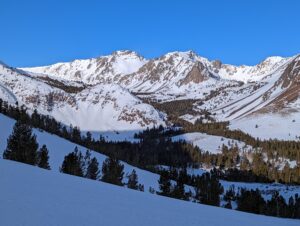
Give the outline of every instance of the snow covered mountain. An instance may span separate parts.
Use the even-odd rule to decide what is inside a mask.
[[[139,99],[131,94],[128,90],[123,88],[116,84],[110,84],[104,83],[87,86],[81,83],[62,80],[55,80],[49,77],[43,76],[33,76],[24,71],[8,67],[2,64],[0,67],[0,97],[12,104],[18,101],[19,105],[23,104],[32,110],[36,109],[41,113],[52,116],[67,125],[79,126],[83,130],[97,131],[130,130],[134,130],[143,128],[149,126],[164,124],[164,116],[150,105],[144,103]]]
[[[295,58],[270,57],[255,66],[238,66],[223,64],[219,61],[211,61],[198,55],[192,51],[184,52],[172,52],[155,59],[147,60],[133,52],[129,51],[119,51],[107,56],[85,60],[76,60],[70,63],[60,63],[44,67],[28,68],[23,68],[23,70],[46,75],[52,78],[58,78],[68,81],[72,81],[83,82],[84,84],[111,83],[117,84],[137,94],[147,94],[148,97],[168,101],[175,99],[207,99],[206,95],[213,91],[225,90],[230,99],[224,99],[225,105],[233,99],[244,97],[258,91],[260,87],[265,92],[273,86],[273,82],[277,81],[284,70]],[[216,98],[209,98],[210,101],[217,102]],[[220,92],[215,94],[220,99]],[[271,89],[268,96],[272,93]],[[267,94],[263,97],[267,98]]]
[[[300,120],[299,56],[286,58],[278,57],[270,57],[255,66],[237,66],[225,64],[218,60],[212,61],[202,57],[191,51],[183,52],[172,52],[155,59],[146,59],[131,51],[117,51],[110,55],[91,59],[62,63],[41,67],[13,69],[3,65],[0,73],[1,97],[12,102],[18,100],[32,109],[36,108],[44,114],[48,114],[67,124],[72,124],[80,127],[84,130],[132,130],[165,123],[165,116],[147,103],[189,99],[193,101],[193,115],[181,115],[181,118],[193,121],[201,116],[203,110],[209,111],[216,120],[227,120],[232,122],[232,128],[240,128],[254,135],[262,136],[252,129],[256,124],[254,118],[259,121],[263,118],[262,128],[269,129],[285,122],[289,122],[290,131],[285,130],[273,136],[266,137],[289,139],[295,139],[298,118]]]
[[[83,60],[76,60],[72,62],[68,63],[58,63],[53,65],[42,67],[24,68],[25,70],[37,73],[45,74],[50,75],[57,78],[61,78],[65,80],[78,81],[83,82],[89,84],[95,84],[101,82],[116,82],[120,80],[124,75],[130,74],[135,72],[142,66],[147,63],[147,60],[140,56],[136,53],[131,51],[116,51],[110,55],[101,57]]]

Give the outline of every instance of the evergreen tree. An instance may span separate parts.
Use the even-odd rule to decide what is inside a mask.
[[[225,200],[223,201],[227,201],[231,203],[231,201],[235,201],[236,197],[235,192],[235,186],[233,185],[232,184],[226,192],[223,199]]]
[[[99,164],[96,158],[94,156],[89,163],[87,168],[86,177],[87,178],[95,180],[97,180],[99,176]]]
[[[122,183],[124,172],[123,173],[124,165],[120,164],[120,163],[117,159],[113,158],[107,158],[104,162],[102,166],[102,181],[113,184],[121,186],[123,186],[123,181]]]
[[[38,161],[37,165],[41,168],[47,169],[49,170],[51,169],[48,160],[49,162],[48,150],[46,146],[47,145],[43,145],[38,152]]]
[[[263,213],[264,213],[266,205],[265,201],[261,195],[261,193],[258,189],[254,190],[251,189],[249,192],[249,190],[241,189],[241,191],[238,197],[237,198],[237,210],[254,213],[258,214]]]
[[[31,116],[31,122],[34,127],[38,127],[39,128],[43,126],[42,124],[41,126],[41,118],[36,109],[35,109]]]
[[[200,177],[196,178],[196,194],[195,198],[201,203],[210,205],[219,206],[220,204],[220,196],[223,192],[224,190],[218,179],[217,180],[216,176],[212,175],[209,173],[205,173]]]
[[[185,193],[184,185],[181,181],[177,181],[172,192],[171,196],[177,199],[187,200],[187,197]]]
[[[60,166],[60,171],[63,173],[69,174],[77,176],[83,177],[82,160],[82,156],[80,152],[78,152],[78,148],[76,146],[74,150],[74,151],[65,156],[64,160],[61,167]]]
[[[287,217],[288,215],[288,208],[286,203],[284,199],[279,193],[278,191],[275,191],[272,196],[271,201],[270,199],[267,203],[267,207],[266,214],[268,215],[280,217]]]
[[[178,174],[176,168],[172,174],[172,179],[173,177],[176,181],[176,184],[171,192],[171,196],[177,199],[187,200],[188,199],[188,195],[185,191],[185,187],[184,184],[187,183],[188,179],[187,171],[186,168],[183,168]],[[179,176],[176,176],[177,175]]]
[[[4,112],[3,111],[3,101],[0,97],[0,113]]]
[[[295,196],[294,206],[293,204],[294,213],[294,217],[300,219],[300,197],[297,193]]]
[[[81,139],[81,132],[79,128],[78,127],[74,127],[72,130],[72,140],[76,143],[80,143]]]
[[[127,176],[128,178],[128,180],[127,187],[131,189],[137,190],[139,189],[138,178],[138,177],[135,170],[133,169],[131,174]]]
[[[88,168],[88,167],[91,163],[91,154],[90,150],[86,150],[86,151],[84,158],[80,151],[79,155],[79,159],[82,161],[80,161],[81,163],[81,167],[83,171],[83,173],[84,171],[86,176]],[[95,158],[94,163],[95,161],[95,160],[98,161]]]
[[[160,177],[158,181],[159,185],[160,192],[156,192],[160,195],[166,196],[170,196],[171,194],[171,182],[169,177],[169,173],[166,171],[162,171],[160,175]]]
[[[85,141],[86,145],[90,145],[92,142],[92,134],[88,131],[86,134]]]
[[[3,154],[3,158],[25,163],[33,165],[37,165],[37,152],[38,144],[36,140],[36,136],[32,135],[32,131],[31,127],[26,124],[24,124],[19,121],[17,121],[14,126],[12,134],[9,137],[7,141],[7,146]]]

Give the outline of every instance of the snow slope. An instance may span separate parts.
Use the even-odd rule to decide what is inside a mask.
[[[46,144],[49,151],[49,163],[53,171],[58,172],[61,165],[64,159],[64,156],[73,151],[77,145],[79,151],[80,151],[84,154],[87,150],[86,148],[68,141],[57,136],[41,131],[37,129],[32,130],[37,137],[40,147],[44,144]],[[131,173],[133,169],[135,169],[139,178],[139,182],[144,185],[146,191],[148,191],[150,186],[158,191],[158,182],[159,176],[150,172],[132,166],[126,163],[122,162],[124,165],[124,169],[125,175]],[[6,148],[7,140],[12,131],[15,121],[7,117],[0,114],[0,156],[2,159],[3,152]],[[96,157],[101,168],[103,161],[108,157],[96,152],[92,151],[91,154],[92,157]],[[127,182],[127,178],[124,177],[124,182]]]
[[[53,65],[29,68],[23,68],[24,70],[39,74],[43,74],[50,75],[53,77],[73,81],[78,81],[90,84],[95,84],[101,82],[111,82],[120,80],[124,75],[130,74],[135,72],[147,62],[147,60],[137,54],[136,52],[126,50],[124,51],[117,51],[107,56],[101,56],[101,57],[83,60],[75,60],[72,62],[61,63],[57,63]]]
[[[194,146],[198,146],[201,150],[210,152],[211,153],[221,153],[222,148],[223,144],[229,147],[234,146],[238,146],[240,150],[244,150],[246,151],[250,149],[251,147],[247,145],[243,142],[231,139],[225,138],[225,137],[209,135],[204,133],[195,132],[193,133],[187,133],[173,137],[172,140],[176,141],[180,140],[184,140],[188,142],[188,143],[192,143]]]
[[[249,82],[258,81],[262,79],[273,72],[279,67],[288,61],[291,58],[285,58],[278,56],[272,56],[274,57],[269,57],[264,60],[258,64],[253,66],[247,66],[245,65],[237,66],[226,64],[222,65],[221,69],[220,69],[219,73],[221,77],[226,79],[235,80],[246,82]]]
[[[1,224],[13,226],[41,226],[60,225],[69,226],[97,225],[114,226],[119,225],[138,226],[142,225],[147,226],[159,225],[166,226],[170,225],[175,226],[189,225],[224,226],[238,226],[242,225],[247,226],[283,226],[294,226],[299,225],[299,220],[282,219],[250,214],[245,213],[166,198],[126,189],[112,185],[68,175],[61,174],[14,162],[4,160],[0,160],[0,169],[1,193],[6,195],[0,195]]]
[[[116,84],[99,84],[92,86],[84,86],[80,83],[68,82],[62,83],[61,81],[51,80],[47,77],[35,77],[30,75],[25,72],[12,68],[0,64],[0,98],[14,105],[17,100],[20,106],[23,104],[32,111],[36,109],[43,114],[52,116],[57,120],[67,125],[79,126],[81,130],[98,131],[114,131],[139,130],[148,126],[151,127],[155,125],[164,125],[165,116],[148,104],[144,103],[126,89]]]
[[[255,115],[240,119],[231,121],[230,126],[231,129],[239,129],[255,137],[258,137],[262,139],[272,139],[295,140],[300,140],[300,114],[296,112],[297,113],[292,113],[285,115],[283,115],[272,113],[261,115]]]
[[[58,172],[61,165],[64,159],[64,156],[73,151],[76,145],[80,151],[85,154],[86,148],[80,146],[54,135],[41,131],[37,129],[33,129],[34,134],[37,136],[37,140],[40,146],[46,144],[49,151],[49,163],[53,172]],[[291,196],[297,193],[300,194],[300,186],[286,186],[278,184],[270,184],[248,183],[243,183],[220,181],[224,187],[226,191],[232,183],[235,185],[236,189],[241,188],[249,188],[253,189],[257,188],[261,190],[265,193],[269,191],[276,190],[287,199]],[[156,174],[132,166],[124,162],[121,163],[124,164],[124,169],[125,175],[132,172],[133,168],[137,172],[139,183],[143,184],[146,192],[148,192],[149,188],[151,187],[158,191],[159,190],[158,183],[159,176]],[[7,139],[11,133],[14,125],[15,121],[1,114],[0,115],[0,158],[1,158],[6,147]],[[96,157],[101,168],[103,162],[107,156],[100,154],[96,152],[92,151],[91,154],[92,157]],[[203,169],[188,169],[188,172],[193,175],[203,174]],[[127,178],[124,177],[124,182],[127,182]],[[190,187],[186,187],[187,191],[191,188]]]

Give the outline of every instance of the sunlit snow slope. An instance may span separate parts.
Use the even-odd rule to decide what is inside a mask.
[[[116,84],[110,84],[104,83],[91,86],[86,86],[81,83],[58,80],[54,80],[48,77],[39,76],[35,77],[23,71],[0,64],[0,98],[12,104],[18,103],[20,105],[24,105],[32,111],[36,108],[39,113],[52,116],[57,120],[67,125],[79,126],[81,130],[98,131],[113,131],[118,130],[122,131],[131,130],[137,130],[153,126],[164,125],[164,115],[159,112],[150,105],[145,103],[135,96],[131,94],[128,90]]]
[[[118,225],[129,226],[151,226],[155,225],[168,226],[196,225],[215,226],[283,226],[299,226],[299,220],[282,219],[250,214],[219,208],[186,202],[135,191],[100,182],[83,179],[78,177],[60,174],[15,162],[3,160],[0,160],[0,171],[1,191],[0,202],[1,224],[13,226],[43,226],[61,225],[68,226],[97,225],[114,226]]]

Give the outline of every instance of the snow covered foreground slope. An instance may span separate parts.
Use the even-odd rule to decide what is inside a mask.
[[[96,225],[115,226],[120,225],[127,226],[151,226],[155,225],[168,226],[196,225],[215,226],[294,226],[299,225],[299,220],[282,219],[250,214],[245,213],[166,198],[122,188],[117,186],[57,173],[18,163],[0,159],[0,171],[1,191],[0,202],[1,224],[13,226],[38,226],[42,225],[46,226],[61,225],[67,226],[86,225],[91,226]]]
[[[64,156],[68,154],[73,151],[75,147],[78,147],[78,150],[85,154],[87,149],[79,145],[73,143],[57,136],[41,131],[37,129],[33,129],[33,133],[37,136],[37,141],[41,148],[41,145],[45,144],[49,151],[49,163],[52,171],[59,172],[59,168],[64,160]],[[126,163],[122,162],[124,165],[124,171],[125,175],[131,173],[133,169],[135,169],[139,178],[139,182],[144,185],[146,191],[148,191],[150,186],[156,190],[158,190],[158,182],[159,177],[158,175],[132,166]],[[0,114],[0,156],[2,159],[3,151],[5,150],[7,142],[6,143],[7,139],[12,132],[15,121],[7,117]],[[92,151],[91,154],[92,157],[96,157],[101,168],[103,161],[108,157],[99,153]],[[124,177],[124,183],[127,182],[127,178]]]

